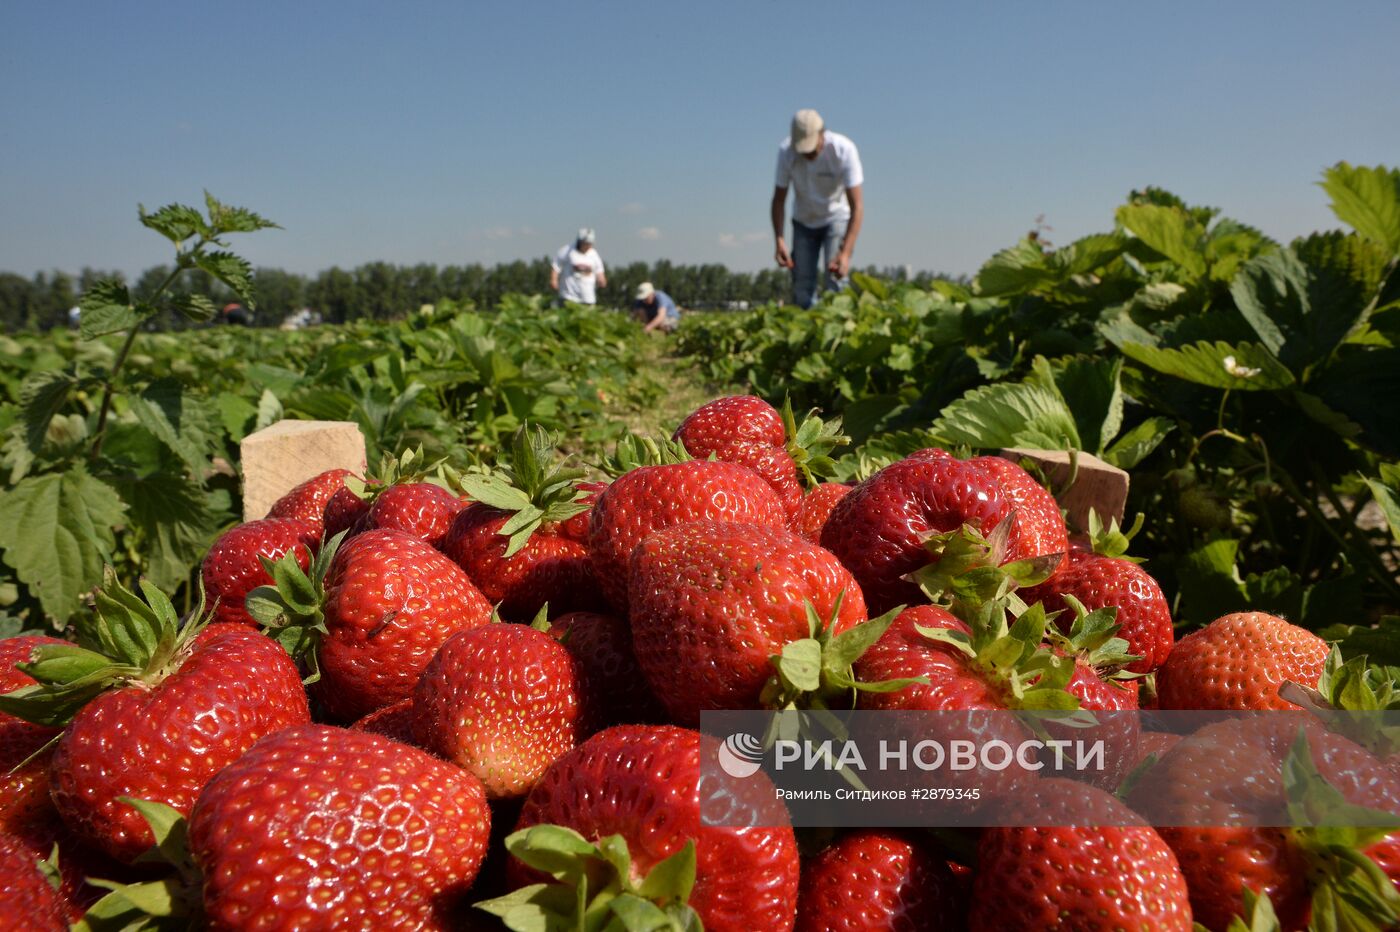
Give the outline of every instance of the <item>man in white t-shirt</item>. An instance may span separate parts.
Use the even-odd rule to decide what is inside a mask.
[[[604,264],[595,247],[596,232],[590,228],[582,228],[578,232],[575,242],[560,249],[551,262],[551,272],[550,287],[556,290],[562,300],[588,305],[596,304],[597,287],[606,287],[607,283]]]
[[[816,302],[820,261],[823,257],[828,288],[839,289],[844,287],[850,269],[852,253],[863,222],[863,171],[856,146],[848,137],[825,129],[821,116],[815,110],[803,109],[793,116],[790,136],[780,144],[771,214],[776,242],[775,257],[779,265],[793,271],[795,303],[806,309]],[[794,190],[793,237],[791,252],[784,238],[785,206],[789,186]]]

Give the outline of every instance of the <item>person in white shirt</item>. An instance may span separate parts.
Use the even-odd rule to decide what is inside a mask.
[[[863,222],[863,172],[857,148],[848,137],[825,129],[821,116],[815,110],[805,109],[794,114],[790,136],[780,144],[775,184],[770,213],[776,241],[775,259],[781,267],[793,270],[795,303],[806,309],[816,302],[820,259],[824,259],[828,288],[839,289],[845,286],[855,245]],[[791,250],[784,238],[785,209],[789,186],[794,190],[793,239]]]
[[[607,286],[604,264],[595,247],[596,234],[592,228],[582,228],[578,232],[575,242],[560,249],[551,262],[550,287],[556,290],[562,300],[588,305],[596,304],[598,288]]]

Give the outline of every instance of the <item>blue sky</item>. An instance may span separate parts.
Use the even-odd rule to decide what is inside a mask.
[[[1203,2],[787,3],[270,3],[6,3],[0,16],[0,271],[96,268],[138,271],[168,258],[161,239],[136,225],[136,204],[199,203],[203,189],[264,214],[286,227],[234,241],[253,263],[309,273],[368,261],[462,263],[539,257],[563,244],[580,224],[596,227],[604,260],[716,261],[749,270],[772,262],[767,210],[777,145],[795,108],[813,106],[860,147],[866,171],[867,219],[855,262],[969,273],[1043,219],[1056,244],[1111,227],[1113,209],[1134,186],[1160,185],[1283,239],[1336,224],[1315,181],[1335,161],[1396,165],[1400,154],[1400,3]]]

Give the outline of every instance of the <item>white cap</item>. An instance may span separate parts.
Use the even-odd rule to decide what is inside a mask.
[[[596,235],[594,229],[585,227],[579,229],[577,236],[577,241],[583,243],[594,244],[596,241]]]
[[[652,283],[648,282],[643,282],[638,287],[635,294],[635,300],[641,301],[650,300],[655,293],[655,289]]]
[[[794,151],[800,154],[809,154],[817,150],[819,146],[824,125],[822,118],[817,111],[810,109],[798,110],[793,118],[791,128],[791,141]]]

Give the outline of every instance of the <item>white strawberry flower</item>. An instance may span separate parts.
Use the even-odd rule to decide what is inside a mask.
[[[1224,369],[1229,375],[1240,378],[1251,378],[1258,375],[1262,370],[1259,368],[1247,367],[1239,364],[1234,356],[1230,355],[1225,357],[1222,361]]]

